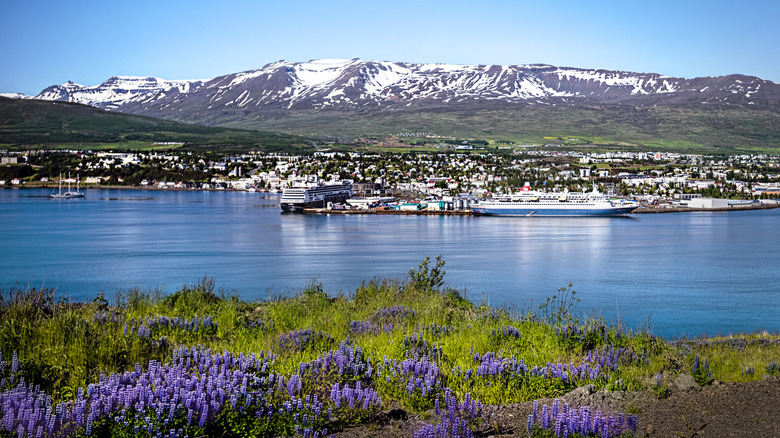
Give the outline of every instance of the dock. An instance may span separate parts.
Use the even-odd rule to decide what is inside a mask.
[[[380,209],[337,209],[315,208],[304,209],[304,214],[331,214],[342,215],[357,214],[396,215],[413,215],[436,216],[470,216],[474,215],[473,210],[394,210],[388,209],[384,210]]]

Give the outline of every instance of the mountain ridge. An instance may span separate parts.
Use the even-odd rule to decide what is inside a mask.
[[[46,88],[37,99],[78,102],[118,112],[195,124],[290,133],[321,138],[345,139],[369,136],[384,137],[404,132],[427,132],[439,135],[512,141],[522,144],[545,144],[548,138],[579,138],[597,144],[666,149],[677,147],[715,150],[780,147],[780,84],[746,75],[715,76],[686,79],[651,73],[560,67],[545,64],[511,65],[460,65],[328,59],[303,62],[276,61],[257,69],[207,79],[170,81],[152,77],[114,76],[91,88],[71,82]]]
[[[272,109],[299,110],[303,109],[368,110],[400,109],[405,106],[418,108],[465,103],[498,101],[508,103],[563,104],[617,104],[639,106],[666,104],[703,104],[754,105],[758,107],[777,107],[780,102],[780,84],[745,75],[732,75],[687,79],[649,73],[559,67],[543,64],[517,65],[461,65],[351,60],[313,60],[306,62],[276,61],[259,69],[225,75],[207,80],[166,80],[150,77],[113,76],[98,86],[86,87],[71,82],[46,88],[35,98],[83,103],[101,108],[157,117],[180,113],[186,119],[204,112],[228,109],[251,113]]]

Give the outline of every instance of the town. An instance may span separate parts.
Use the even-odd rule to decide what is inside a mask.
[[[84,187],[128,187],[158,189],[237,190],[280,192],[286,188],[315,182],[350,181],[358,196],[391,196],[407,200],[423,199],[438,200],[460,196],[486,198],[515,192],[527,183],[538,190],[555,192],[591,190],[594,186],[609,195],[635,199],[644,205],[659,208],[679,206],[692,198],[763,199],[780,198],[780,155],[748,155],[714,156],[659,152],[577,152],[518,148],[494,151],[460,147],[456,150],[397,153],[370,153],[323,150],[307,155],[273,154],[254,152],[232,155],[171,149],[167,151],[120,152],[68,150],[47,150],[16,152],[0,151],[0,187],[53,187],[61,181],[78,182]]]

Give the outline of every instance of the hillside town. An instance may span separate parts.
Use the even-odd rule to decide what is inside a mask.
[[[486,198],[515,192],[527,183],[538,190],[555,192],[591,190],[594,186],[613,196],[633,198],[647,205],[672,206],[689,199],[700,197],[740,199],[759,199],[780,198],[780,156],[758,155],[711,156],[660,152],[614,152],[602,153],[521,149],[492,151],[473,149],[395,154],[322,151],[307,155],[248,153],[237,155],[223,155],[185,151],[154,152],[54,151],[3,152],[0,167],[0,187],[53,186],[60,181],[80,182],[82,187],[122,186],[161,189],[238,190],[280,192],[289,187],[328,181],[350,181],[357,195],[368,196],[389,195],[406,199],[442,199],[459,195]]]

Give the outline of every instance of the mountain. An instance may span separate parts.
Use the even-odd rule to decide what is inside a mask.
[[[493,101],[513,103],[575,103],[645,105],[693,103],[715,103],[741,105],[776,106],[780,103],[780,84],[753,77],[738,75],[690,79],[669,77],[656,74],[554,67],[547,65],[453,65],[366,61],[355,60],[315,60],[304,63],[278,61],[257,70],[221,76],[210,80],[168,81],[155,78],[113,77],[98,86],[86,87],[71,82],[46,89],[35,98],[83,103],[102,108],[145,114],[198,113],[240,109],[245,112],[273,109],[391,109],[399,107],[422,107]]]
[[[98,86],[83,86],[70,82],[43,90],[36,99],[77,102],[115,111],[200,124],[283,131],[309,135],[379,135],[409,131],[464,136],[484,136],[537,142],[547,136],[569,135],[645,145],[666,141],[711,145],[724,141],[779,148],[780,84],[754,77],[739,75],[685,79],[650,73],[582,69],[544,65],[454,65],[352,60],[314,60],[304,63],[277,61],[260,69],[217,77],[209,80],[170,81],[154,78],[114,76]],[[544,115],[540,123],[528,124]]]
[[[204,81],[169,81],[151,77],[114,76],[97,86],[90,87],[77,84],[69,81],[64,84],[46,88],[34,98],[42,100],[65,101],[85,104],[105,109],[116,110],[136,102],[154,100],[160,100],[171,94],[187,93],[198,88]]]

